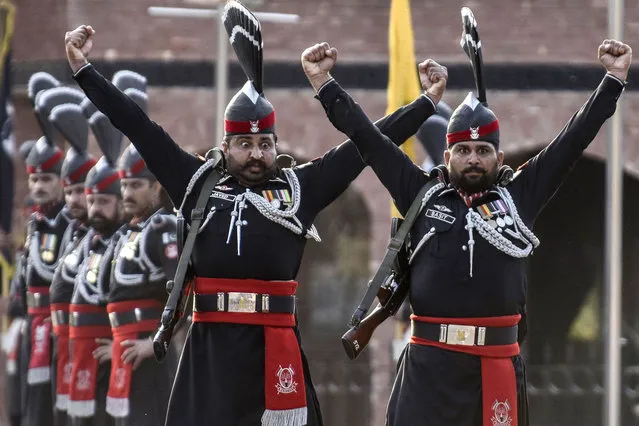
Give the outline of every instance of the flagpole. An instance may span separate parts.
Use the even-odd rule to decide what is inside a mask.
[[[622,306],[622,241],[623,171],[623,151],[622,126],[623,106],[620,98],[615,113],[609,125],[608,150],[607,154],[606,227],[605,254],[606,310],[605,391],[603,426],[619,426],[621,422],[621,349],[620,344],[621,336]],[[609,37],[618,40],[623,40],[623,13],[624,5],[623,0],[609,0],[608,7],[608,29]]]

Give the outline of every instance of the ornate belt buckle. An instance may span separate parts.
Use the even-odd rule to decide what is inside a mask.
[[[461,325],[449,324],[447,328],[447,335],[446,342],[447,344],[458,345],[473,346],[475,343],[475,339],[476,327],[474,326]]]
[[[58,319],[58,324],[63,325],[67,324],[69,321],[68,317],[68,313],[63,310],[57,310],[56,313],[56,315]]]
[[[111,327],[116,328],[119,326],[119,322],[118,320],[117,313],[115,312],[110,312],[108,316],[111,324]]]
[[[70,318],[69,321],[71,326],[78,326],[79,318],[79,313],[77,312],[73,312],[70,314]]]
[[[256,300],[257,296],[256,293],[230,292],[228,294],[228,312],[243,313],[253,313],[257,312],[256,307]]]

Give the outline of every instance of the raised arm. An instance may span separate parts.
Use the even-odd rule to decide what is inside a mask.
[[[167,191],[175,206],[180,204],[189,180],[196,169],[202,164],[201,160],[180,148],[165,131],[142,111],[137,104],[94,69],[87,59],[93,44],[94,31],[92,27],[83,25],[72,31],[66,33],[65,40],[67,57],[75,79],[92,103],[103,113],[108,116],[113,125],[129,138],[144,159],[149,169]]]
[[[354,143],[349,140],[334,148],[321,157],[307,164],[300,166],[297,171],[301,178],[306,193],[311,192],[313,196],[305,200],[314,204],[314,210],[319,211],[331,202],[347,188],[351,181],[356,178],[366,165],[363,161]],[[302,55],[302,63],[303,69],[323,106],[326,110],[335,97],[344,92],[337,82],[330,76],[330,71],[336,62],[337,50],[326,43],[321,43],[306,49]],[[435,104],[428,96],[422,95],[411,103],[397,110],[375,123],[379,130],[395,145],[400,145],[417,132],[419,128],[426,119],[435,112]]]
[[[388,190],[398,206],[399,211],[403,214],[407,211],[415,196],[428,179],[427,175],[406,156],[400,149],[371,122],[356,102],[336,83],[326,83],[326,87],[319,91],[318,95],[330,121],[339,130],[346,134],[356,146],[366,164],[370,165],[382,183]],[[445,90],[447,75],[447,70],[432,60],[427,60],[419,65],[419,77],[427,96],[432,102],[430,113],[434,112],[434,107],[440,100]],[[321,79],[308,77],[314,87],[324,84]],[[419,125],[416,126],[411,134],[415,133]]]
[[[605,40],[599,48],[599,58],[607,72],[599,86],[584,105],[576,112],[561,131],[547,147],[519,168],[521,172],[512,185],[523,185],[526,197],[519,202],[526,213],[533,219],[554,194],[589,144],[593,141],[605,121],[614,114],[617,101],[623,90],[632,58],[632,51],[629,46],[614,40]]]

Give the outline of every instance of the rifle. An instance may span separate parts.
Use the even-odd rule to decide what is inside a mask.
[[[342,337],[342,343],[349,359],[355,359],[368,344],[375,329],[387,319],[395,314],[402,304],[409,291],[408,254],[404,244],[398,253],[391,272],[387,279],[377,292],[378,304],[369,315],[362,320],[357,327],[350,328]],[[395,236],[399,227],[403,221],[401,218],[393,218],[391,226],[391,238]]]
[[[407,213],[404,220],[394,218],[391,230],[391,237],[386,254],[374,276],[369,283],[365,294],[348,324],[349,329],[342,337],[342,342],[347,354],[350,359],[355,359],[368,343],[374,330],[384,321],[398,310],[407,294],[409,286],[408,279],[408,257],[405,245],[408,233],[421,209],[426,195],[441,181],[435,176],[439,172],[436,167],[431,173],[431,178],[422,188],[414,200]],[[369,316],[364,317],[376,296],[380,303]]]
[[[213,153],[213,165],[212,170],[205,180],[198,197],[195,208],[191,212],[191,218],[190,227],[180,255],[174,279],[167,282],[167,290],[170,294],[161,318],[160,326],[153,339],[153,350],[157,360],[162,361],[166,355],[175,326],[183,315],[191,290],[192,272],[190,265],[190,259],[196,237],[205,214],[205,208],[211,192],[224,174],[223,155],[219,149],[215,149]],[[178,229],[184,226],[183,217],[178,222]],[[182,236],[184,231],[178,233]]]

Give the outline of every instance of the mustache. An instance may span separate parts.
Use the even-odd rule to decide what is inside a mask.
[[[246,169],[247,169],[251,167],[256,166],[263,168],[266,168],[266,164],[262,161],[253,159],[255,160],[250,160],[241,168]]]
[[[123,201],[123,203],[127,203],[136,204],[138,203],[132,198],[124,198]]]
[[[89,222],[92,223],[102,223],[107,221],[108,219],[104,216],[100,214],[94,214],[89,218]]]
[[[68,209],[73,210],[71,209],[80,210],[86,210],[86,209],[82,204],[78,203],[72,203],[67,205]]]
[[[486,173],[486,171],[484,168],[477,166],[471,166],[462,170],[462,173]]]

